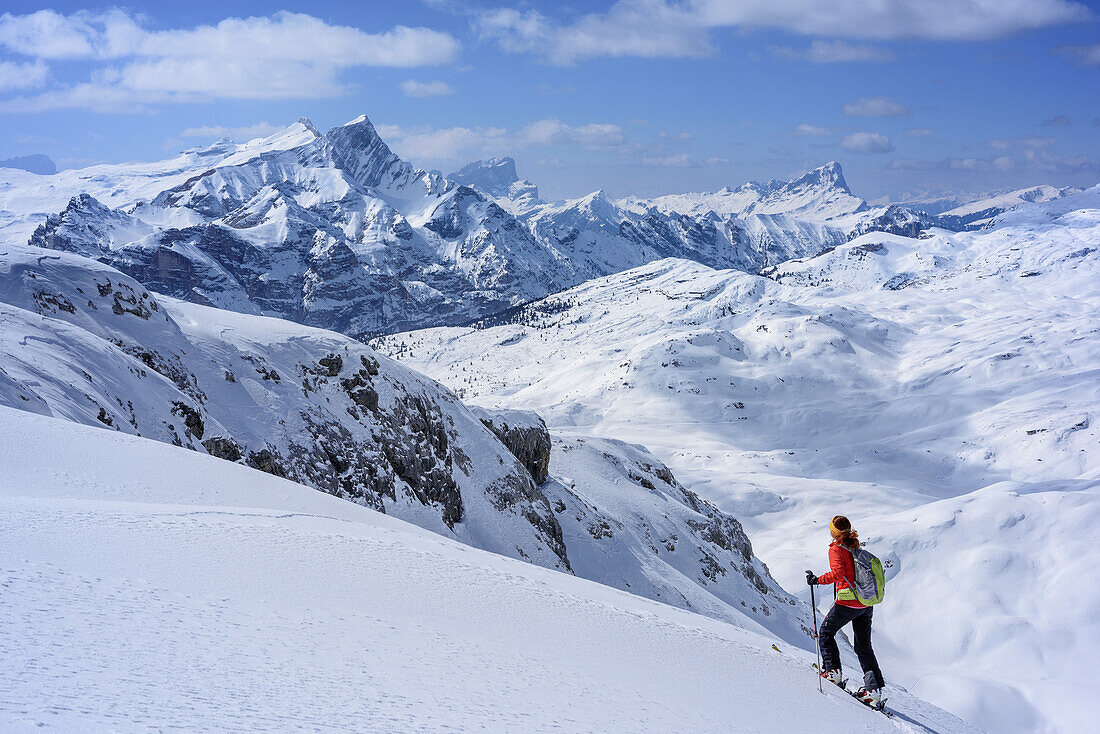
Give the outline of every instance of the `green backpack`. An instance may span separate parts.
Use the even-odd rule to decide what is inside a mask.
[[[879,603],[883,600],[885,592],[885,580],[882,563],[879,558],[863,548],[854,551],[842,544],[840,545],[852,554],[855,571],[855,581],[845,578],[848,583],[855,599],[866,606],[872,606]]]

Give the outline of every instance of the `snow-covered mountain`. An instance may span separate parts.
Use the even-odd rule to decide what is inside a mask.
[[[755,183],[714,193],[616,200],[599,191],[565,202],[541,202],[536,185],[519,177],[511,157],[472,163],[446,177],[414,168],[393,153],[365,116],[322,134],[305,119],[270,137],[239,145],[223,141],[158,164],[104,166],[45,177],[20,172],[0,173],[0,235],[9,241],[77,253],[108,263],[160,294],[235,311],[279,317],[360,337],[426,326],[467,323],[584,282],[671,256],[752,273],[793,258],[815,254],[867,231],[887,231],[914,237],[933,220],[903,207],[871,207],[849,190],[838,163],[832,162],[791,181]]]
[[[49,175],[56,174],[57,170],[56,165],[53,160],[43,154],[30,154],[32,155],[18,156],[2,160],[0,160],[0,168],[16,169],[39,175]]]
[[[758,550],[788,589],[802,588],[802,570],[823,565],[827,519],[838,512],[852,517],[872,551],[890,560],[896,574],[874,619],[887,676],[993,732],[1081,731],[1090,720],[1091,662],[1100,650],[1091,628],[1100,611],[1100,591],[1082,581],[1100,561],[1090,528],[1100,520],[1100,448],[1095,420],[1100,408],[1100,330],[1100,186],[1048,202],[1018,205],[978,232],[925,231],[919,240],[881,232],[864,234],[816,256],[782,262],[758,275],[669,259],[598,279],[470,328],[437,328],[379,338],[376,347],[443,382],[464,397],[492,406],[540,410],[552,429],[644,441],[685,483],[743,521]]]
[[[630,197],[616,201],[601,191],[563,202],[534,202],[529,183],[516,180],[515,167],[496,160],[472,163],[455,173],[485,190],[529,227],[537,239],[561,253],[584,279],[600,277],[668,257],[688,259],[713,267],[756,272],[776,263],[821,252],[867,231],[886,231],[913,237],[936,221],[930,216],[895,205],[872,207],[849,190],[839,163],[831,162],[790,181],[751,182],[736,189],[727,188],[717,192],[670,195],[648,200]],[[511,178],[510,189],[502,184]]]
[[[36,175],[25,171],[0,168],[0,243],[25,243],[34,231],[48,216],[64,209],[73,197],[88,194],[104,204],[113,208],[151,200],[162,191],[182,183],[193,176],[218,165],[233,165],[267,152],[297,147],[316,137],[317,131],[308,120],[303,119],[270,136],[239,144],[224,139],[206,147],[190,149],[171,159],[148,163],[104,164],[81,169],[68,169],[49,176]]]
[[[994,195],[960,205],[940,213],[939,218],[944,225],[956,228],[978,228],[988,225],[996,216],[1017,206],[1027,203],[1040,203],[1055,200],[1082,191],[1074,187],[1054,187],[1047,184]]]
[[[418,325],[466,320],[540,297],[572,281],[571,269],[553,252],[539,245],[513,217],[479,192],[408,165],[392,153],[365,116],[322,134],[301,122],[310,138],[292,147],[261,142],[252,156],[238,151],[150,197],[133,197],[129,205],[109,207],[89,193],[74,197],[63,211],[50,217],[32,234],[32,244],[89,256],[111,264],[162,294],[237,311],[281,317],[358,336]],[[286,133],[275,138],[299,142],[300,137]]]
[[[0,249],[0,405],[173,444],[290,479],[389,514],[473,546],[578,575],[774,635],[798,645],[807,645],[807,609],[782,590],[756,556],[738,521],[680,485],[669,470],[642,447],[580,436],[552,439],[541,419],[531,414],[471,412],[448,390],[347,337],[279,320],[239,314],[156,295],[109,266],[79,256],[20,245]]]
[[[745,215],[793,215],[815,220],[829,220],[868,210],[868,204],[850,191],[839,163],[833,161],[790,181],[750,182],[736,189],[726,188],[713,193],[669,195],[650,200],[634,200],[643,205],[651,205],[667,212],[689,213],[698,215],[710,213]]]
[[[888,720],[834,689],[819,695],[812,669],[813,654],[731,625],[577,578],[463,546],[398,520],[267,474],[145,439],[0,407],[0,532],[4,537],[0,638],[0,729],[6,732],[295,731],[687,732],[745,730],[772,733],[815,730],[824,717],[851,730],[879,733],[932,730],[945,734],[977,734],[977,730],[896,687],[887,689],[899,716]]]
[[[540,203],[538,188],[535,184],[525,179],[521,180],[516,171],[515,161],[509,156],[473,162],[448,175],[449,180],[474,188],[495,198],[510,211],[517,213],[524,213]]]

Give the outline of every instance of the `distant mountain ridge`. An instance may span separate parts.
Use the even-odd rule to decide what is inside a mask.
[[[967,218],[934,217],[899,205],[873,207],[850,191],[839,163],[833,161],[789,181],[754,182],[713,192],[615,200],[601,191],[562,202],[543,202],[534,183],[519,178],[513,158],[473,162],[447,176],[415,168],[394,154],[365,115],[322,133],[305,118],[269,137],[239,144],[224,140],[161,163],[106,166],[44,178],[14,173],[12,186],[0,195],[0,233],[27,234],[32,245],[82,254],[114,266],[158,292],[202,304],[292,320],[361,338],[429,326],[467,323],[585,282],[671,256],[754,273],[791,259],[812,256],[872,230],[914,237],[930,226],[970,227]],[[41,207],[58,206],[50,214],[37,214]]]
[[[52,159],[43,154],[33,154],[24,156],[17,156],[0,161],[0,168],[6,168],[23,170],[33,174],[44,175],[51,175],[57,172],[56,165]]]

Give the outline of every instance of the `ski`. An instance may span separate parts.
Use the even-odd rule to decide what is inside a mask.
[[[850,691],[845,687],[849,679],[842,679],[841,683],[835,685],[858,701],[866,707],[872,710],[883,714],[892,719],[895,713],[885,707],[886,699],[881,699],[878,705],[874,706],[864,703],[858,696],[856,692]],[[816,663],[812,663],[811,667],[815,670],[820,678],[821,676],[820,672]]]

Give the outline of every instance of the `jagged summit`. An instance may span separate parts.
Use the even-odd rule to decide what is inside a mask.
[[[721,191],[742,192],[751,192],[762,197],[786,196],[793,192],[805,191],[809,189],[826,190],[834,190],[849,194],[852,194],[843,175],[842,166],[834,160],[814,168],[799,176],[789,179],[771,179],[765,182],[751,181],[736,189],[725,188]]]
[[[825,186],[840,189],[851,194],[850,189],[844,177],[841,164],[834,160],[812,170],[797,179],[790,182],[790,186]]]
[[[312,122],[309,118],[303,116],[298,119],[297,123],[305,128],[309,131],[313,133],[317,137],[321,137],[321,133]]]
[[[668,195],[649,200],[628,199],[629,204],[635,207],[654,207],[663,212],[690,212],[696,215],[704,215],[709,212],[719,216],[786,215],[822,222],[864,212],[869,208],[864,200],[852,193],[844,177],[841,165],[836,161],[830,161],[790,180],[751,181],[736,188],[727,186],[715,192],[688,193]]]
[[[834,160],[826,164],[811,170],[799,177],[788,181],[772,181],[756,191],[760,198],[745,208],[744,213],[765,214],[793,214],[812,215],[822,219],[829,219],[866,210],[868,204],[851,192],[843,175],[841,165]]]
[[[395,154],[382,139],[366,115],[362,115],[343,125],[331,128],[320,139],[325,157],[329,158],[336,167],[342,169],[364,186],[392,185],[410,177],[413,169]]]

